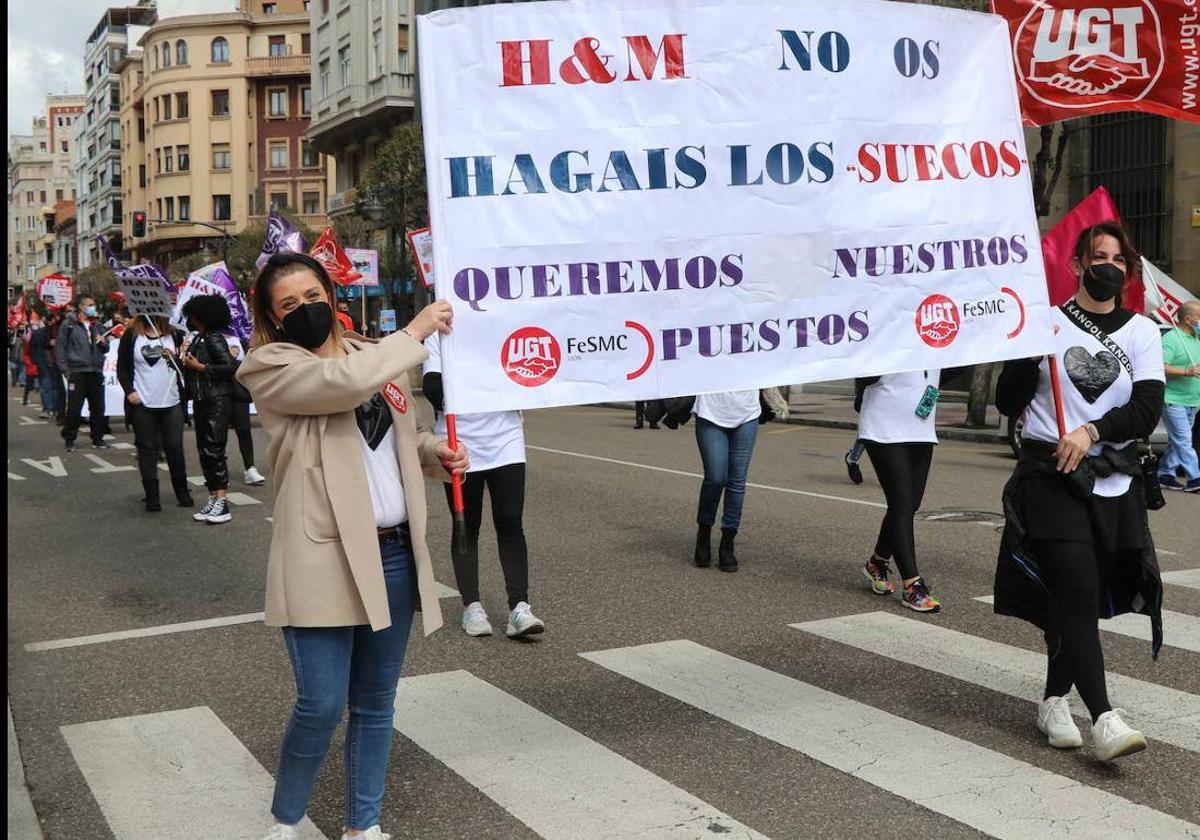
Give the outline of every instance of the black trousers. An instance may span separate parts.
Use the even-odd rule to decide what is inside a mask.
[[[133,428],[139,469],[144,488],[149,496],[158,497],[158,479],[157,464],[160,447],[165,453],[172,485],[177,494],[186,493],[188,489],[183,439],[183,408],[180,403],[168,408],[150,408],[140,405],[129,405],[129,418]]]
[[[1115,567],[1116,552],[1096,549],[1091,543],[1060,540],[1040,540],[1031,542],[1031,550],[1039,559],[1049,588],[1057,601],[1060,642],[1059,650],[1048,648],[1047,676],[1044,697],[1066,696],[1074,684],[1094,720],[1111,708],[1107,694],[1104,661],[1099,635],[1098,612],[1103,582],[1107,580]]]
[[[199,458],[207,487],[210,493],[227,489],[229,484],[229,475],[226,455],[226,451],[231,412],[231,400],[226,396],[219,396],[215,398],[194,400],[194,424]]]
[[[880,528],[874,553],[881,558],[894,558],[902,579],[918,577],[913,519],[922,502],[932,458],[933,443],[880,443],[867,440],[864,444],[885,495],[888,507]]]
[[[231,418],[230,422],[236,434],[242,461],[245,469],[247,470],[254,466],[255,461],[249,407],[249,403],[238,401],[231,401]]]
[[[82,372],[69,374],[68,381],[66,418],[61,434],[67,444],[72,444],[77,437],[82,420],[82,411],[85,400],[88,404],[89,418],[89,429],[92,442],[96,444],[102,443],[106,418],[105,413],[103,375],[99,372]]]
[[[528,601],[528,555],[522,520],[525,489],[525,463],[519,463],[471,473],[463,476],[464,513],[467,543],[462,552],[456,540],[452,546],[452,557],[456,580],[464,606],[479,600],[478,542],[483,512],[483,493],[486,485],[490,497],[493,523],[496,531],[500,560],[505,580],[510,610],[522,601]],[[446,483],[445,488],[448,503],[452,509],[453,501],[451,485]]]

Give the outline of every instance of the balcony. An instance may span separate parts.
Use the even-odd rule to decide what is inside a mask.
[[[310,72],[310,55],[306,54],[259,57],[251,57],[246,60],[246,76],[253,78],[263,78],[289,76],[308,76]]]
[[[356,188],[351,188],[341,192],[332,194],[328,198],[328,210],[331,215],[340,212],[345,212],[353,208],[358,198],[358,192]]]

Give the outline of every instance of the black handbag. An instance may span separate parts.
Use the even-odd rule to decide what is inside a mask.
[[[1137,441],[1138,453],[1138,459],[1142,477],[1146,505],[1148,510],[1158,510],[1166,506],[1166,501],[1158,477],[1158,458],[1153,452],[1148,440]]]

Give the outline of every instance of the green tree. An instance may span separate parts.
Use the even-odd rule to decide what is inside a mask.
[[[168,278],[177,283],[186,279],[189,274],[214,261],[208,254],[198,252],[177,258],[172,261],[166,271]]]
[[[83,293],[90,295],[98,301],[105,301],[111,293],[117,290],[116,278],[111,268],[106,265],[94,265],[80,270],[73,278],[74,287],[76,294]]]
[[[253,283],[258,271],[255,263],[261,252],[266,236],[266,221],[257,221],[248,225],[231,240],[226,255],[226,264],[231,276],[242,291],[248,290]],[[311,248],[320,232],[315,232],[306,226],[292,210],[285,208],[279,212],[294,226],[298,229]],[[217,256],[206,259],[205,264],[221,259]]]

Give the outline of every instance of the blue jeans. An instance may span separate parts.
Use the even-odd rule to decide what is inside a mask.
[[[283,737],[271,813],[280,823],[297,824],[304,817],[316,778],[348,701],[350,714],[345,741],[346,790],[345,819],[348,828],[363,830],[378,824],[393,735],[394,701],[412,621],[416,586],[411,544],[407,536],[380,543],[392,626],[375,633],[368,625],[337,627],[285,627],[283,632],[294,673],[298,697]]]
[[[59,409],[57,398],[56,379],[58,375],[57,369],[51,369],[46,365],[39,366],[38,385],[44,410],[49,413],[56,413]]]
[[[696,436],[702,460],[704,475],[700,491],[697,521],[698,525],[711,527],[715,521],[718,504],[724,491],[724,506],[721,527],[735,529],[739,528],[744,502],[747,473],[757,434],[758,419],[751,420],[735,428],[725,428],[696,416]]]
[[[1193,443],[1193,425],[1197,417],[1198,407],[1166,404],[1163,411],[1163,418],[1168,434],[1168,446],[1159,465],[1159,473],[1161,477],[1175,477],[1177,468],[1182,467],[1187,481],[1200,479],[1200,461]]]

